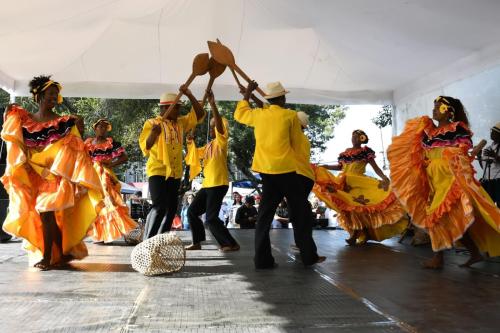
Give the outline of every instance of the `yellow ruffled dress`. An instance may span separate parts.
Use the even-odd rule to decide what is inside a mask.
[[[453,247],[454,242],[458,240],[468,231],[473,240],[481,251],[486,252],[491,256],[500,256],[500,211],[474,176],[475,172],[472,165],[472,159],[468,153],[472,146],[472,133],[463,122],[454,122],[445,127],[437,128],[429,117],[420,117],[408,121],[401,135],[394,137],[388,151],[393,188],[398,197],[407,209],[415,225],[426,230],[430,234],[433,250],[437,251]]]
[[[1,134],[3,139],[7,144],[7,153],[6,170],[1,180],[9,196],[9,205],[8,214],[3,226],[6,232],[24,239],[24,247],[30,252],[30,261],[39,261],[43,256],[44,246],[40,212],[53,212],[62,235],[62,249],[53,246],[51,264],[55,264],[60,261],[62,254],[73,256],[76,260],[87,256],[87,249],[83,240],[102,206],[101,186],[99,181],[75,124],[75,117],[65,116],[46,122],[35,122],[28,112],[19,106],[13,106],[4,117],[4,124]]]
[[[375,159],[375,152],[366,146],[358,149],[351,148],[340,154],[338,159],[342,166],[342,172],[336,176],[323,167],[313,166],[316,179],[313,191],[317,197],[326,203],[328,207],[338,212],[338,221],[340,226],[352,235],[355,230],[365,230],[368,234],[366,238],[379,241],[401,234],[406,228],[408,224],[405,211],[391,190],[385,191],[379,187],[379,180],[365,175],[366,167],[370,159]]]
[[[130,217],[128,208],[122,198],[121,193],[121,184],[112,169],[103,166],[102,161],[110,161],[120,156],[126,152],[119,142],[115,141],[110,136],[103,143],[93,143],[94,138],[89,138],[85,141],[85,145],[94,163],[94,167],[100,180],[103,189],[105,206],[101,211],[94,224],[91,235],[96,242],[111,242],[127,234],[137,227],[137,223]]]

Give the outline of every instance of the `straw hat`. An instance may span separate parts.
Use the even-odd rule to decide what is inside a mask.
[[[166,105],[172,105],[175,100],[177,96],[177,94],[173,93],[165,92],[167,93],[163,93],[160,98],[160,102],[158,104],[159,106]]]
[[[96,126],[101,123],[103,123],[107,124],[107,130],[109,133],[112,129],[112,126],[110,122],[106,119],[104,118],[99,118],[92,126],[92,127],[95,131]]]
[[[265,99],[270,99],[285,95],[286,94],[290,92],[286,90],[285,90],[281,83],[279,82],[271,82],[273,83],[268,83],[266,87],[266,94]]]
[[[297,114],[297,116],[300,122],[302,127],[308,127],[309,123],[309,115],[302,111],[298,111]]]
[[[500,122],[498,122],[493,128],[492,126],[492,130],[500,133]]]

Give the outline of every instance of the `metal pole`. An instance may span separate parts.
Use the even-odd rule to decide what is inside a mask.
[[[382,148],[382,152],[381,150],[383,160],[383,164],[382,169],[385,170],[387,169],[385,154],[385,149],[383,139],[382,129],[383,128],[379,127],[381,140]]]

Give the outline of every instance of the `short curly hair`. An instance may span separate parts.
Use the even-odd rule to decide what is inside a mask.
[[[33,96],[34,100],[36,101],[38,100],[38,96],[43,92],[41,89],[45,84],[51,80],[51,76],[49,75],[40,75],[35,77],[29,82],[30,92]],[[54,82],[57,87],[58,83]]]

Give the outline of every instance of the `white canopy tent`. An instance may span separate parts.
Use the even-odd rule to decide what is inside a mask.
[[[431,89],[500,64],[500,0],[319,0],[315,1],[295,0],[50,0],[41,1],[17,0],[0,3],[0,85],[15,95],[28,95],[27,82],[36,74],[51,74],[64,85],[63,95],[126,98],[158,98],[163,91],[176,89],[189,75],[194,54],[208,51],[205,41],[219,39],[233,50],[238,64],[251,76],[262,83],[279,80],[292,92],[289,96],[291,102],[314,103],[373,104],[394,103],[416,92]],[[218,99],[237,99],[239,95],[231,74],[227,71],[216,82],[214,89]],[[200,94],[207,81],[207,77],[195,79],[193,92]]]

